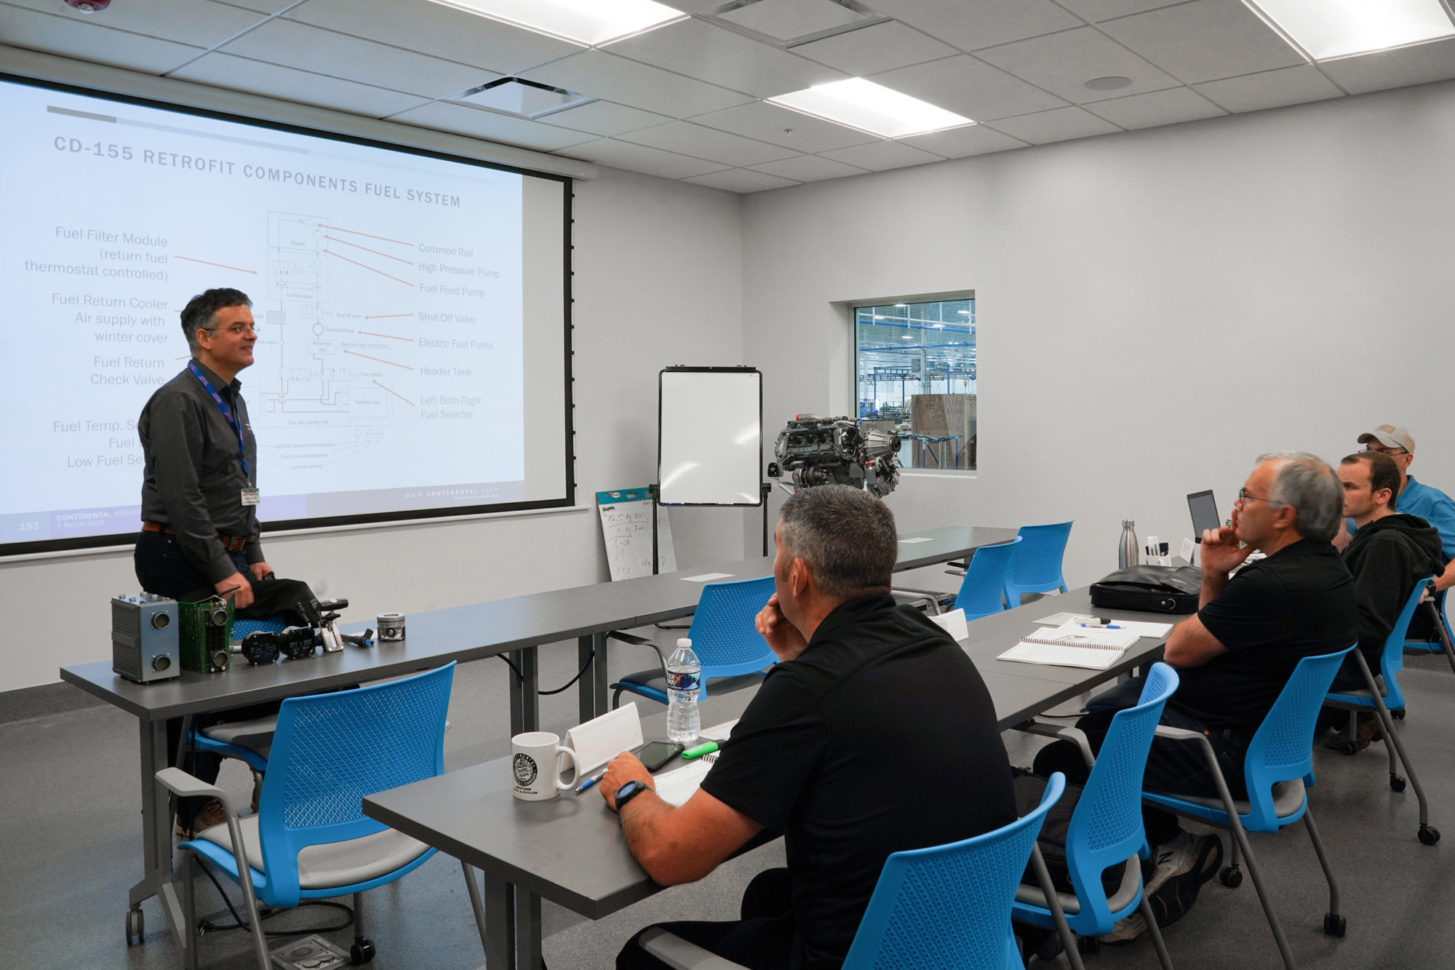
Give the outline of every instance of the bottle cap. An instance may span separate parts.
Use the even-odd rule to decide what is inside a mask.
[[[676,644],[678,648],[690,648],[692,644],[691,638],[683,637],[677,639]]]

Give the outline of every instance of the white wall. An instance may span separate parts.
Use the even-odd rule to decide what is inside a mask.
[[[1211,486],[1224,515],[1258,453],[1276,449],[1309,449],[1332,461],[1355,449],[1356,434],[1383,422],[1406,424],[1417,439],[1416,477],[1455,492],[1455,440],[1445,403],[1455,342],[1448,320],[1455,304],[1455,274],[1450,270],[1455,198],[1449,187],[1455,149],[1455,84],[1444,84],[1031,149],[754,195],[744,202],[744,347],[765,369],[765,424],[772,427],[799,411],[840,414],[852,409],[850,325],[833,302],[972,289],[976,292],[980,370],[978,473],[970,477],[907,476],[889,500],[904,529],[947,523],[1007,525],[1075,518],[1065,569],[1071,585],[1087,584],[1113,568],[1121,517],[1135,517],[1139,533],[1179,538],[1191,532],[1184,494]]]
[[[307,579],[324,595],[350,598],[346,619],[365,619],[387,609],[414,611],[602,581],[608,577],[594,498],[595,490],[646,484],[656,475],[657,370],[668,364],[736,364],[741,362],[741,238],[738,197],[724,193],[603,168],[600,179],[577,183],[574,210],[574,320],[577,498],[586,511],[394,527],[265,539],[267,558],[280,574]],[[110,658],[110,596],[137,590],[128,548],[65,558],[0,562],[0,616],[7,617],[0,691],[55,682],[59,666]],[[674,510],[672,519],[679,562],[685,565],[742,557],[742,514],[736,511]],[[495,429],[482,422],[475,447],[488,448]]]

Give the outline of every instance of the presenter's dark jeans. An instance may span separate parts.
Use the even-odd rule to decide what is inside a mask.
[[[750,882],[744,893],[740,921],[708,922],[682,922],[659,924],[663,928],[720,956],[754,970],[799,970],[803,964],[802,946],[792,914],[788,870],[780,868],[763,871]],[[638,943],[640,933],[624,946],[617,958],[617,970],[660,970],[667,966],[641,948]]]
[[[144,591],[178,600],[201,590],[211,592],[212,583],[184,558],[174,536],[163,533],[139,532],[134,555],[134,564],[137,578]],[[220,770],[221,756],[189,749],[182,753],[183,719],[175,718],[168,720],[168,764],[181,768],[206,783],[215,783]],[[278,703],[270,702],[213,714],[202,714],[194,717],[193,724],[198,730],[219,722],[245,720],[276,712]],[[194,815],[210,799],[202,798],[183,798],[178,800],[177,811],[178,823],[190,831]],[[239,571],[246,573],[247,565],[244,555],[238,552],[229,554]]]
[[[1149,752],[1143,786],[1145,790],[1181,795],[1216,798],[1219,794],[1202,747],[1197,741],[1155,738]],[[1244,767],[1247,741],[1232,732],[1212,731],[1206,733],[1233,797],[1242,799],[1247,795]],[[1074,743],[1062,740],[1043,747],[1034,758],[1034,773],[1047,778],[1053,771],[1062,771],[1069,780],[1084,784],[1089,773],[1080,750]],[[1143,818],[1148,842],[1155,847],[1175,838],[1179,830],[1176,815],[1144,805]],[[1116,710],[1097,710],[1078,719],[1076,726],[1086,734],[1093,752],[1099,752]],[[1161,724],[1203,732],[1205,728],[1199,721],[1169,707],[1164,709]]]

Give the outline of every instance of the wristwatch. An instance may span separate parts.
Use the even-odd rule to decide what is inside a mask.
[[[618,813],[628,801],[642,792],[651,790],[650,786],[638,780],[630,780],[618,789],[615,796],[615,808]]]

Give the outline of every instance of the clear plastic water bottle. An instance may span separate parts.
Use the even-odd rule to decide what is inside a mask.
[[[1134,520],[1128,519],[1122,521],[1122,532],[1118,554],[1118,569],[1123,569],[1140,564],[1140,550],[1134,527]]]
[[[667,716],[667,734],[669,741],[686,744],[697,740],[700,730],[700,719],[698,705],[701,665],[689,638],[680,638],[667,663],[667,691],[669,700]]]

